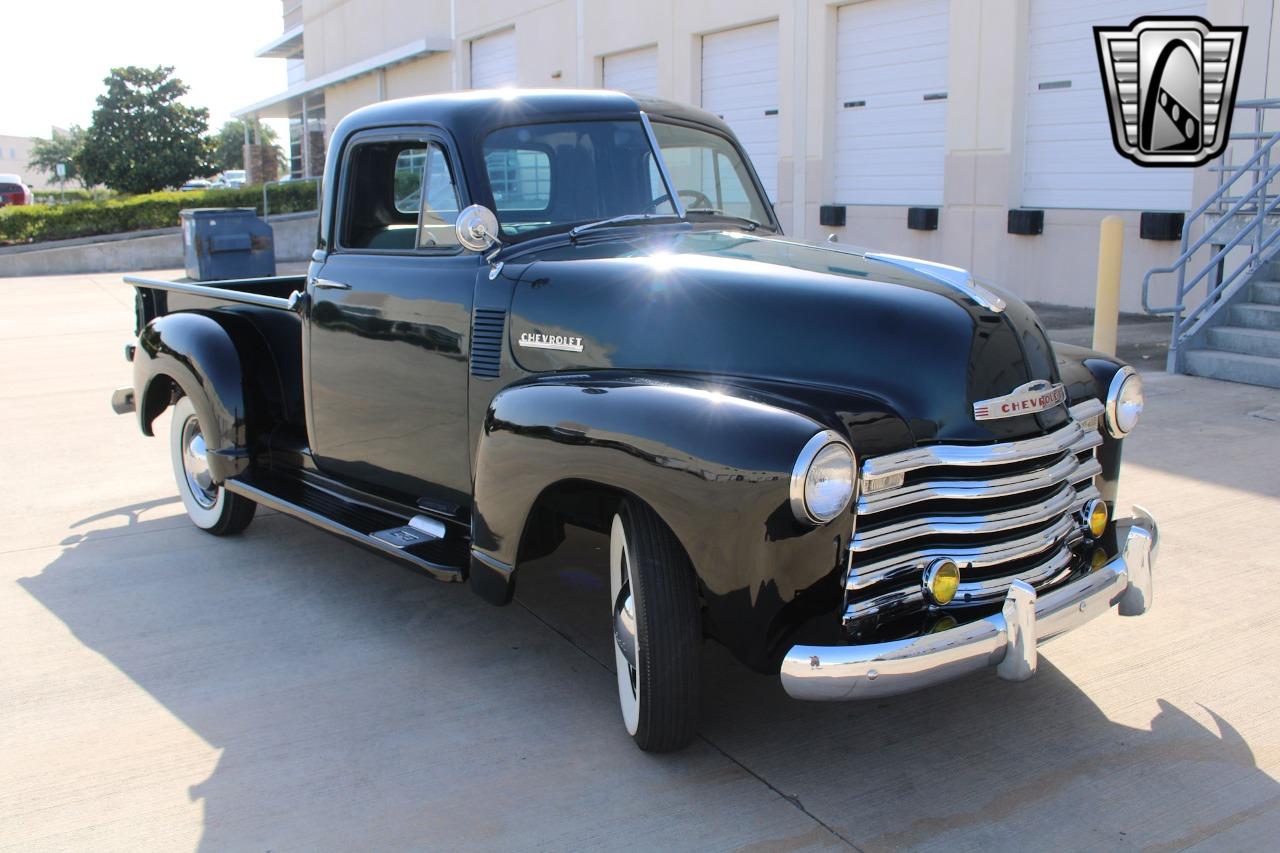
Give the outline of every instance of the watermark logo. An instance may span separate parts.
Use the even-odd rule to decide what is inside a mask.
[[[1202,165],[1220,154],[1227,144],[1247,27],[1214,27],[1200,17],[1140,17],[1128,27],[1094,27],[1094,32],[1114,143],[1119,154],[1142,166],[1190,167]]]

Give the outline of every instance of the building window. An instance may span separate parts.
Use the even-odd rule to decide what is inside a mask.
[[[290,150],[290,175],[294,178],[309,178],[323,175],[327,132],[323,96],[307,96],[304,100],[303,109],[292,113],[289,120]]]

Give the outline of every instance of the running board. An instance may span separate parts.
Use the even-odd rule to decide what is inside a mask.
[[[448,538],[442,523],[421,515],[406,519],[367,505],[355,503],[291,477],[275,477],[254,473],[227,480],[223,485],[229,491],[293,517],[424,570],[440,581],[464,581],[469,560],[469,544],[462,537]]]

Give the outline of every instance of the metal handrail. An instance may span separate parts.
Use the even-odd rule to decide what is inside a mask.
[[[1264,178],[1222,214],[1220,219],[1191,246],[1187,248],[1188,228],[1184,222],[1183,243],[1184,251],[1171,266],[1152,268],[1143,277],[1142,304],[1145,311],[1157,315],[1166,315],[1181,310],[1183,297],[1193,289],[1214,267],[1225,256],[1225,250],[1216,254],[1188,284],[1185,280],[1185,264],[1192,256],[1212,240],[1230,218],[1242,210],[1258,191],[1262,187],[1280,175],[1280,164],[1268,168]],[[1150,308],[1148,297],[1150,280],[1153,274],[1179,272],[1178,301],[1173,307]],[[1250,225],[1226,244],[1226,250],[1236,247],[1254,226]],[[1187,222],[1203,213],[1203,209],[1215,199],[1216,194],[1189,218]]]
[[[1183,327],[1188,327],[1196,318],[1203,311],[1211,304],[1216,302],[1225,289],[1235,282],[1238,276],[1251,266],[1257,253],[1253,252],[1229,274],[1223,277],[1222,281],[1208,291],[1204,300],[1187,314],[1182,321]],[[1249,230],[1245,229],[1215,255],[1206,266],[1218,263],[1240,242]],[[1280,196],[1276,196],[1259,214],[1259,216],[1269,215],[1280,208]],[[1280,229],[1265,238],[1261,246],[1264,252],[1280,234]]]
[[[1229,161],[1216,167],[1219,187],[1183,221],[1180,255],[1171,265],[1149,269],[1142,280],[1141,303],[1147,314],[1173,317],[1170,350],[1170,368],[1176,367],[1179,348],[1216,313],[1217,308],[1248,279],[1240,277],[1259,266],[1280,235],[1274,228],[1268,233],[1267,218],[1280,208],[1280,196],[1268,194],[1268,186],[1280,176],[1280,162],[1272,166],[1272,151],[1280,140],[1280,132],[1263,131],[1266,110],[1280,108],[1280,98],[1239,101],[1235,109],[1254,110],[1253,130],[1231,133],[1231,141],[1253,141],[1253,153],[1242,165],[1232,166]],[[1177,273],[1174,305],[1151,307],[1150,286],[1153,276]],[[1230,253],[1247,240],[1252,241],[1247,257],[1228,274],[1212,278]],[[1188,280],[1188,264],[1207,245],[1219,247]],[[1206,294],[1193,308],[1187,311],[1186,298],[1202,281],[1207,281]],[[1192,244],[1190,236],[1197,222],[1208,214],[1217,217]],[[1230,194],[1244,175],[1249,175],[1249,188],[1238,197]],[[1219,236],[1229,228],[1237,231],[1223,243]],[[1241,227],[1235,220],[1242,213],[1248,216],[1248,222]]]

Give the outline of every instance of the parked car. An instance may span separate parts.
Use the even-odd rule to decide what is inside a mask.
[[[212,184],[212,188],[237,188],[243,186],[246,181],[246,170],[227,170],[216,176]]]
[[[30,205],[34,203],[34,198],[31,188],[25,184],[20,176],[14,173],[0,173],[0,207],[11,205]]]
[[[684,105],[616,93],[559,91],[446,95],[382,103],[350,113],[334,130],[326,168],[318,250],[306,275],[200,285],[127,277],[137,290],[137,340],[127,348],[135,380],[112,398],[116,412],[136,411],[145,435],[163,410],[173,408],[168,444],[178,490],[192,522],[216,536],[243,531],[261,503],[506,604],[526,563],[554,553],[571,523],[607,535],[609,588],[597,601],[600,624],[611,626],[622,722],[643,750],[681,748],[695,734],[703,637],[712,638],[804,700],[880,699],[992,666],[1003,679],[1026,680],[1037,670],[1037,644],[1110,610],[1137,616],[1150,607],[1157,528],[1148,514],[1115,515],[1122,446],[1144,406],[1139,374],[1114,356],[1049,342],[1032,311],[1013,295],[962,270],[921,260],[786,238],[761,183],[730,128],[716,116]]]
[[[179,191],[186,192],[207,190],[211,188],[212,184],[209,180],[203,179],[191,179],[179,187]]]

